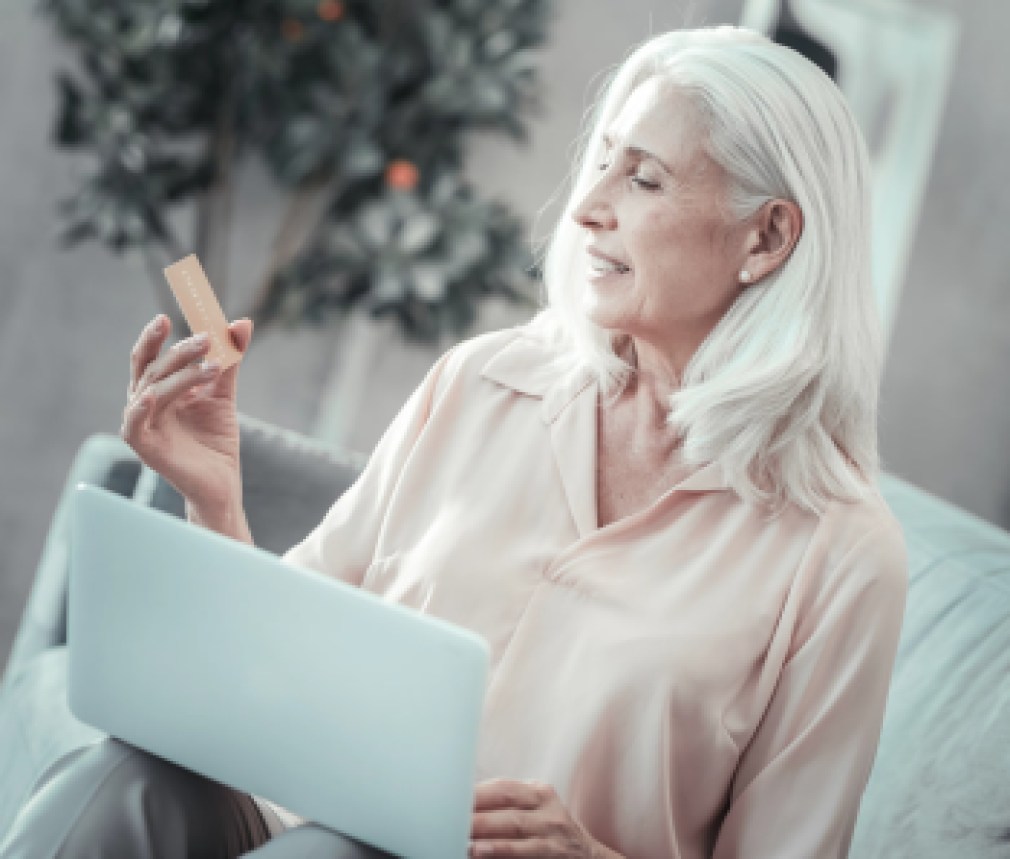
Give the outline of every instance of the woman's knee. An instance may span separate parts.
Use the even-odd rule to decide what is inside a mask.
[[[282,833],[249,855],[248,859],[393,859],[392,855],[316,824],[306,823]]]
[[[103,855],[133,857],[237,856],[267,841],[270,835],[250,797],[120,741],[108,739],[63,760],[46,774],[15,824],[14,830],[0,851],[2,859],[18,857],[69,857]]]

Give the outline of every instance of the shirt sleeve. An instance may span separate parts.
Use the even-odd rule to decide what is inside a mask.
[[[794,633],[793,642],[770,703],[755,734],[741,756],[731,792],[731,801],[716,841],[712,859],[749,859],[772,856],[787,859],[844,859],[848,854],[860,801],[875,757],[902,622],[907,586],[907,556],[899,525],[874,531],[859,540],[827,578]]]
[[[378,538],[389,502],[402,472],[431,414],[439,378],[453,350],[449,350],[431,369],[382,436],[360,476],[332,505],[323,519],[302,541],[283,554],[283,561],[360,586],[373,559]]]

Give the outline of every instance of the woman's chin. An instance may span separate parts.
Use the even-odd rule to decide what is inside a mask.
[[[622,322],[626,317],[619,303],[598,294],[591,287],[584,293],[583,302],[583,311],[587,319],[596,326],[608,330],[622,330]]]

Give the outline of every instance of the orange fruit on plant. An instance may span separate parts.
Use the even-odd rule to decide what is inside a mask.
[[[343,3],[338,0],[321,0],[317,8],[317,12],[320,19],[329,22],[334,22],[343,17],[345,9]]]
[[[399,190],[413,190],[417,185],[420,177],[418,169],[412,162],[404,159],[396,159],[389,163],[385,172],[385,180],[389,186]]]
[[[300,41],[304,34],[304,25],[296,19],[288,18],[282,22],[281,31],[285,40],[292,43]]]

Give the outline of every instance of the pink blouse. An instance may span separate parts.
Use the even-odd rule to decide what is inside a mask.
[[[899,525],[878,493],[866,503],[834,503],[821,518],[793,507],[771,522],[728,487],[715,463],[694,471],[646,509],[600,529],[596,512],[596,384],[588,374],[559,373],[551,349],[526,328],[480,336],[453,349],[436,364],[382,438],[361,477],[285,560],[366,588],[388,599],[472,629],[488,640],[492,656],[480,740],[477,778],[535,779],[552,784],[573,815],[600,841],[629,859],[845,857],[878,740],[907,590],[905,545]]]

